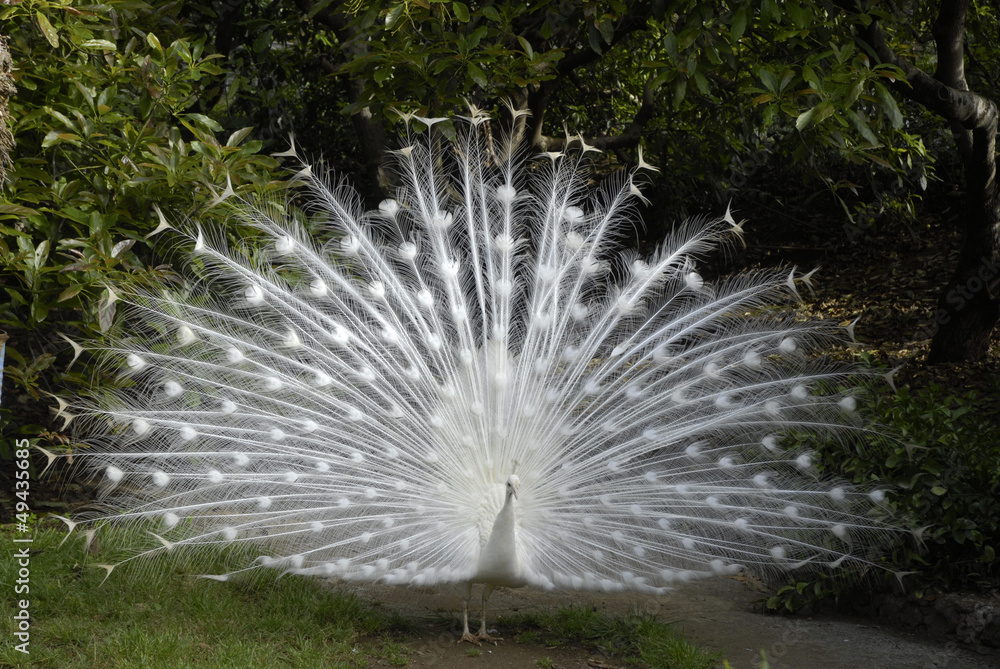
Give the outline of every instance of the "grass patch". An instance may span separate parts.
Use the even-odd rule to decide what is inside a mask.
[[[12,621],[17,598],[30,600],[30,656],[19,652],[8,642],[0,651],[0,666],[70,669],[79,667],[130,668],[140,666],[158,669],[203,666],[221,669],[347,667],[365,666],[372,659],[384,659],[395,666],[405,666],[405,647],[390,638],[402,625],[397,618],[376,610],[352,596],[340,594],[303,577],[285,576],[263,570],[251,581],[219,583],[197,577],[195,573],[219,573],[211,571],[185,572],[183,568],[157,562],[117,568],[105,581],[106,571],[95,564],[111,561],[106,554],[88,558],[81,537],[73,536],[60,547],[65,531],[48,529],[37,532],[31,544],[13,544],[14,533],[2,530],[4,553],[0,566],[1,581],[11,585],[0,610],[4,620]],[[30,546],[30,593],[13,595],[18,566],[12,552],[24,546]]]
[[[104,549],[96,555],[88,555],[81,535],[66,537],[64,529],[39,529],[30,545],[11,541],[23,535],[0,528],[0,576],[10,589],[0,601],[0,616],[10,622],[19,609],[17,599],[30,600],[30,655],[14,649],[13,625],[7,624],[9,642],[0,649],[0,666],[53,669],[120,668],[178,669],[198,666],[216,669],[301,669],[408,665],[408,642],[418,640],[415,625],[393,612],[386,612],[304,577],[284,576],[273,570],[256,570],[252,578],[221,583],[197,577],[201,574],[226,572],[224,555],[216,558],[202,551],[198,565],[165,557],[124,564],[108,575],[100,564],[117,562],[134,553],[125,536],[102,530]],[[520,643],[534,641],[554,647],[574,642],[652,669],[709,669],[716,660],[649,615],[608,618],[589,609],[570,607],[549,613],[501,617],[497,625],[515,632],[510,638]],[[30,552],[30,593],[14,594],[19,564],[13,553],[26,545]],[[479,657],[482,651],[470,647],[467,657]],[[552,660],[542,657],[537,666],[544,666]]]
[[[638,665],[654,669],[710,669],[718,664],[719,654],[710,654],[687,641],[670,627],[648,614],[635,614],[612,618],[585,607],[563,607],[551,613],[533,613],[501,616],[497,622],[499,627],[514,630],[514,640],[519,643],[541,643],[551,647],[561,646],[569,642],[581,643],[602,653],[620,658],[627,664]]]

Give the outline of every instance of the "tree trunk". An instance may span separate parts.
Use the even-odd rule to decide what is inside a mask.
[[[13,63],[7,45],[7,38],[0,34],[0,188],[4,185],[6,178],[6,170],[12,166],[11,156],[15,146],[14,138],[10,128],[8,108],[8,99],[17,93],[12,75]]]
[[[365,168],[363,176],[355,179],[354,186],[367,203],[376,202],[382,199],[386,192],[390,192],[389,181],[384,172],[384,167],[386,156],[386,137],[384,128],[366,109],[350,117],[355,130],[358,146],[362,153]],[[355,101],[358,97],[356,92]]]
[[[966,186],[962,247],[956,269],[940,297],[931,328],[933,337],[928,362],[957,362],[980,360],[988,353],[990,336],[1000,317],[1000,204],[997,193],[995,148],[998,116],[997,107],[993,102],[970,91],[965,78],[963,46],[968,0],[942,0],[933,32],[937,44],[938,66],[933,77],[898,56],[889,49],[878,22],[872,21],[860,34],[881,62],[894,64],[905,72],[907,83],[898,85],[897,90],[945,118],[951,125],[965,170]]]
[[[373,118],[370,111],[366,108],[351,117],[364,170],[362,175],[355,175],[354,186],[367,204],[381,199],[384,193],[387,180],[382,176],[386,150],[386,136],[385,129],[378,119]],[[347,61],[365,54],[368,48],[365,40],[358,40],[351,22],[350,14],[344,11],[345,2],[339,1],[321,3],[314,0],[294,0],[303,15],[333,31],[340,44],[339,55]],[[357,102],[364,88],[361,81],[345,81],[345,89],[351,102]],[[338,75],[335,55],[331,54],[331,62],[324,59],[323,66],[333,75]],[[320,10],[315,9],[315,4],[324,4]]]
[[[949,362],[972,361],[984,358],[988,352],[990,335],[1000,318],[1000,209],[997,196],[995,154],[995,143],[997,127],[997,111],[994,104],[984,102],[989,107],[984,126],[973,131],[971,153],[964,161],[967,187],[962,249],[956,269],[939,300],[934,322],[936,326],[928,362]]]
[[[1000,317],[1000,301],[996,296],[996,279],[1000,274],[1000,263],[995,259],[965,244],[955,272],[939,301],[932,328],[934,332],[931,349],[928,359],[928,363],[973,361],[981,359],[988,353],[990,335]]]

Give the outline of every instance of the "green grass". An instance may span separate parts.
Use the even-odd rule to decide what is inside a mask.
[[[95,564],[108,561],[106,554],[88,557],[78,536],[59,546],[66,533],[60,530],[41,530],[30,544],[13,544],[10,530],[2,532],[4,553],[0,561],[0,582],[8,584],[0,613],[5,621],[13,621],[16,599],[29,598],[31,619],[30,655],[25,655],[6,642],[0,651],[0,666],[70,669],[78,667],[126,668],[143,667],[281,668],[350,667],[366,666],[371,658],[383,658],[395,666],[405,666],[405,648],[388,637],[406,626],[391,616],[373,609],[356,598],[337,593],[309,579],[265,572],[248,582],[218,583],[201,579],[177,566],[148,564],[135,569],[120,567],[104,582],[106,571]],[[30,593],[14,596],[13,588],[18,566],[13,551],[30,545]]]
[[[57,669],[139,667],[166,669],[194,667],[275,669],[407,666],[409,642],[418,641],[413,623],[309,579],[260,569],[254,578],[220,583],[199,578],[196,574],[225,572],[222,561],[193,568],[175,560],[157,560],[125,564],[108,576],[100,564],[119,561],[133,552],[117,535],[104,534],[104,550],[89,556],[80,535],[73,535],[60,547],[66,533],[61,528],[38,530],[31,545],[11,541],[24,535],[1,529],[0,580],[8,590],[0,600],[0,616],[5,620],[8,640],[0,649],[0,666]],[[500,618],[497,622],[519,642],[533,640],[553,646],[577,643],[621,658],[628,664],[676,669],[708,669],[715,660],[651,617],[610,618],[582,608],[566,608],[548,614]],[[30,656],[14,650],[13,621],[19,599],[30,599]],[[14,594],[18,566],[14,551],[30,546],[30,593]]]
[[[551,647],[561,646],[571,642],[580,644],[620,658],[627,664],[642,666],[651,669],[710,669],[718,664],[719,654],[710,654],[687,641],[671,628],[651,615],[630,615],[612,618],[585,607],[565,607],[550,613],[533,613],[500,617],[497,622],[498,627],[515,631],[514,640],[519,643],[541,643]]]

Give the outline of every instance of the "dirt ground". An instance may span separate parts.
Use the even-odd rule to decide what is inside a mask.
[[[682,632],[689,640],[709,650],[721,652],[734,669],[757,669],[764,649],[772,669],[1000,669],[1000,654],[981,654],[944,640],[924,638],[882,625],[876,620],[824,614],[807,617],[787,617],[761,614],[759,602],[764,595],[739,579],[717,578],[689,584],[664,598],[632,594],[608,595],[589,593],[545,592],[530,588],[498,590],[490,599],[489,620],[493,622],[498,614],[550,610],[566,605],[589,606],[614,616],[634,611],[652,612]],[[375,585],[342,586],[364,598],[400,612],[426,631],[417,642],[408,643],[410,666],[449,669],[486,667],[500,669],[535,668],[539,659],[549,658],[558,669],[616,669],[624,665],[615,658],[598,655],[582,647],[550,648],[537,644],[519,644],[508,638],[496,647],[484,646],[480,657],[469,657],[470,644],[456,644],[461,611],[460,586],[410,588]],[[473,592],[473,601],[479,598],[478,585]]]

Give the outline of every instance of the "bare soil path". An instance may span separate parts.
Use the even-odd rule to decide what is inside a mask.
[[[498,590],[490,599],[489,621],[504,613],[524,613],[570,605],[591,606],[612,616],[638,611],[655,613],[659,619],[676,627],[691,641],[711,651],[721,652],[734,669],[757,669],[764,649],[772,669],[1000,669],[1000,654],[982,654],[941,639],[923,638],[864,618],[826,614],[809,617],[789,617],[761,614],[759,602],[764,595],[740,580],[716,578],[690,584],[663,598],[631,594],[606,595],[591,593],[545,592],[529,588]],[[461,608],[460,587],[407,588],[377,585],[342,586],[363,598],[404,614],[424,631],[416,642],[407,643],[411,667],[515,669],[537,667],[540,659],[549,658],[558,669],[615,669],[624,665],[615,658],[602,656],[582,647],[549,648],[535,643],[521,644],[509,638],[496,647],[483,647],[480,657],[469,656],[470,644],[456,644]],[[479,598],[478,586],[473,592],[474,601]]]

